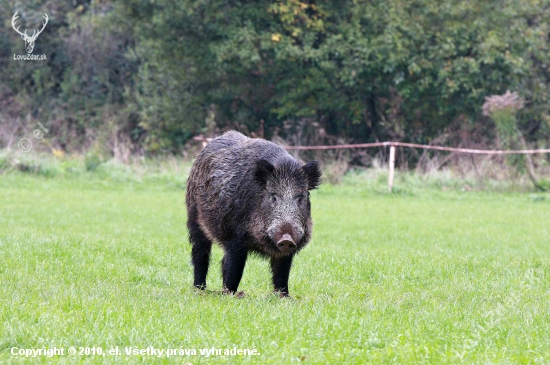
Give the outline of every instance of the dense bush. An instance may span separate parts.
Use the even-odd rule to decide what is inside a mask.
[[[124,1],[47,1],[44,4],[24,0],[12,8],[6,3],[0,4],[1,13],[12,14],[18,9],[25,24],[38,24],[42,11],[50,14],[50,23],[37,42],[35,53],[47,53],[48,61],[43,63],[14,61],[11,54],[24,52],[21,38],[9,26],[7,17],[0,31],[0,60],[4,66],[0,71],[0,121],[4,126],[1,142],[6,146],[10,123],[33,125],[38,119],[52,130],[47,136],[54,148],[69,150],[87,149],[97,141],[106,152],[122,157],[137,152],[180,151],[192,135],[234,128],[251,135],[287,137],[306,121],[328,136],[338,136],[350,141],[394,140],[428,142],[445,133],[450,134],[447,144],[489,143],[494,140],[494,121],[482,115],[481,107],[485,97],[512,89],[527,101],[517,117],[518,128],[528,142],[548,143],[550,126],[549,107],[549,0],[496,1],[419,0],[363,1],[219,1],[134,0]]]

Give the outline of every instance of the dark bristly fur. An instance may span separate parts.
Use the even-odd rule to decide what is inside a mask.
[[[226,252],[222,261],[223,284],[226,291],[233,293],[237,291],[249,251],[270,258],[274,290],[288,296],[288,280],[293,256],[308,243],[312,232],[311,210],[308,190],[315,189],[320,183],[321,174],[318,163],[314,161],[302,166],[283,148],[273,143],[260,139],[250,139],[235,131],[230,131],[210,142],[201,152],[194,163],[187,184],[186,202],[188,214],[187,225],[192,246],[192,262],[194,266],[194,286],[205,289],[212,242],[218,242]]]

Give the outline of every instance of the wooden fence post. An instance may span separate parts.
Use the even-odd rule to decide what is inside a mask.
[[[390,144],[389,168],[389,174],[388,185],[389,193],[392,193],[393,183],[394,178],[395,158],[395,146]]]

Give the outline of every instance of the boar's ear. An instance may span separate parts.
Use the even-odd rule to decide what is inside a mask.
[[[256,162],[256,164],[254,172],[254,176],[256,180],[261,186],[265,188],[267,181],[269,177],[273,172],[274,170],[274,166],[268,161],[264,159],[261,159]]]
[[[305,165],[303,166],[303,170],[307,177],[308,183],[308,190],[316,189],[321,183],[321,172],[320,168],[319,163],[318,161],[310,161]]]

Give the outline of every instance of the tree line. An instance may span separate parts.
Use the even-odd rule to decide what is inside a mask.
[[[422,143],[443,142],[450,145],[498,147],[500,141],[493,120],[481,112],[486,97],[512,91],[518,93],[526,104],[517,114],[518,129],[530,145],[548,144],[550,133],[550,69],[549,36],[550,0],[489,0],[485,1],[431,0],[247,1],[131,0],[120,2],[108,0],[26,1],[0,2],[3,25],[0,30],[0,143],[7,144],[7,134],[22,133],[38,120],[50,130],[47,136],[49,145],[68,151],[125,146],[130,153],[179,153],[193,136],[235,129],[254,136],[279,137],[298,143],[368,142],[389,140]],[[46,54],[47,61],[16,61],[13,54],[25,54],[24,42],[11,26],[11,17],[18,10],[23,28],[38,28],[45,12],[50,21],[35,43],[34,54]]]

